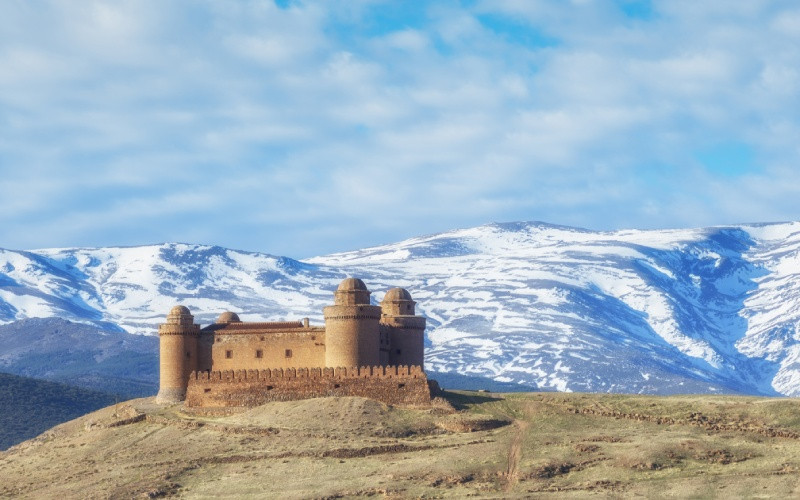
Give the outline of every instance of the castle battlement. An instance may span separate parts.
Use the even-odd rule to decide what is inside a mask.
[[[422,378],[426,376],[421,366],[377,366],[369,367],[365,366],[347,368],[343,367],[331,368],[281,368],[258,370],[235,370],[191,372],[188,383],[199,382],[248,382],[295,378],[328,378],[332,379],[355,378]]]
[[[254,370],[233,370],[193,372],[189,379],[185,403],[187,407],[210,408],[254,406],[271,402],[334,396],[360,396],[379,400],[389,404],[418,406],[429,404],[436,386],[431,384],[420,366],[370,366],[346,368],[297,368]]]
[[[250,406],[270,401],[341,395],[355,395],[377,399],[392,404],[422,404],[430,401],[431,394],[423,363],[423,344],[425,318],[414,314],[414,302],[406,290],[395,288],[387,292],[380,306],[370,305],[370,293],[361,279],[349,278],[341,283],[334,294],[334,304],[324,308],[325,326],[310,325],[308,321],[242,322],[235,312],[223,312],[215,323],[202,328],[194,322],[194,318],[186,306],[172,307],[165,324],[159,326],[161,379],[158,400],[164,402],[185,401],[186,406],[209,407]]]

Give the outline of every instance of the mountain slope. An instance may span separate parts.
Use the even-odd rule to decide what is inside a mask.
[[[648,392],[727,392],[800,394],[797,359],[800,294],[800,223],[665,231],[625,231],[601,233],[534,223],[497,224],[410,240],[397,244],[313,259],[311,263],[333,265],[372,276],[374,281],[388,282],[398,276],[415,277],[406,282],[436,327],[429,331],[428,366],[435,370],[494,375],[496,379],[532,383],[561,390]]]
[[[36,316],[59,316],[135,333],[153,333],[172,303],[186,303],[201,323],[210,323],[223,309],[239,311],[244,320],[310,317],[317,324],[339,280],[351,274],[364,278],[377,301],[390,286],[404,286],[412,292],[420,312],[428,317],[426,366],[430,369],[555,390],[665,393],[688,392],[723,392],[800,395],[800,223],[793,223],[678,230],[597,232],[537,223],[495,224],[407,240],[394,244],[300,261],[201,245],[169,244],[134,248],[62,249],[0,253],[0,319],[7,321]]]
[[[123,332],[108,332],[91,325],[74,323],[60,318],[31,318],[0,326],[0,370],[17,375],[51,380],[71,385],[120,395],[124,399],[154,395],[158,388],[158,339],[151,336],[130,335]]]
[[[4,450],[11,446],[36,436],[54,426],[116,402],[114,395],[78,388],[63,384],[22,377],[0,372],[0,436],[0,450]]]

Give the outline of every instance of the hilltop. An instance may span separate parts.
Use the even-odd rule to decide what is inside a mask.
[[[441,405],[433,409],[403,409],[360,398],[330,398],[274,403],[229,415],[205,416],[184,413],[180,406],[158,407],[149,399],[134,400],[98,411],[59,426],[0,455],[0,496],[40,497],[154,497],[321,498],[400,497],[499,498],[615,496],[709,496],[783,498],[799,495],[797,476],[800,471],[800,400],[721,396],[649,396],[542,393],[448,393],[456,412]]]

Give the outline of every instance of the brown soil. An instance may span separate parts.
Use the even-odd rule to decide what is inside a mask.
[[[0,455],[0,498],[215,498],[358,498],[365,497],[418,498],[643,497],[731,497],[788,498],[800,495],[800,400],[698,396],[667,397],[538,393],[499,395],[448,393],[449,402],[426,409],[395,408],[363,398],[335,398],[275,403],[244,411],[202,414],[186,412],[179,406],[158,406],[150,399],[136,400],[103,409],[55,428]]]

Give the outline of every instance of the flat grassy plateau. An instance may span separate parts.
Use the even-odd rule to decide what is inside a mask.
[[[128,498],[132,497],[239,498],[464,498],[609,497],[778,498],[800,497],[800,400],[720,396],[652,396],[546,393],[505,394],[450,392],[445,396],[455,410],[442,405],[429,409],[392,408],[363,398],[329,398],[275,403],[229,415],[199,415],[186,412],[181,406],[156,406],[151,399],[134,400],[100,410],[57,427],[0,455],[0,497],[49,498]]]

